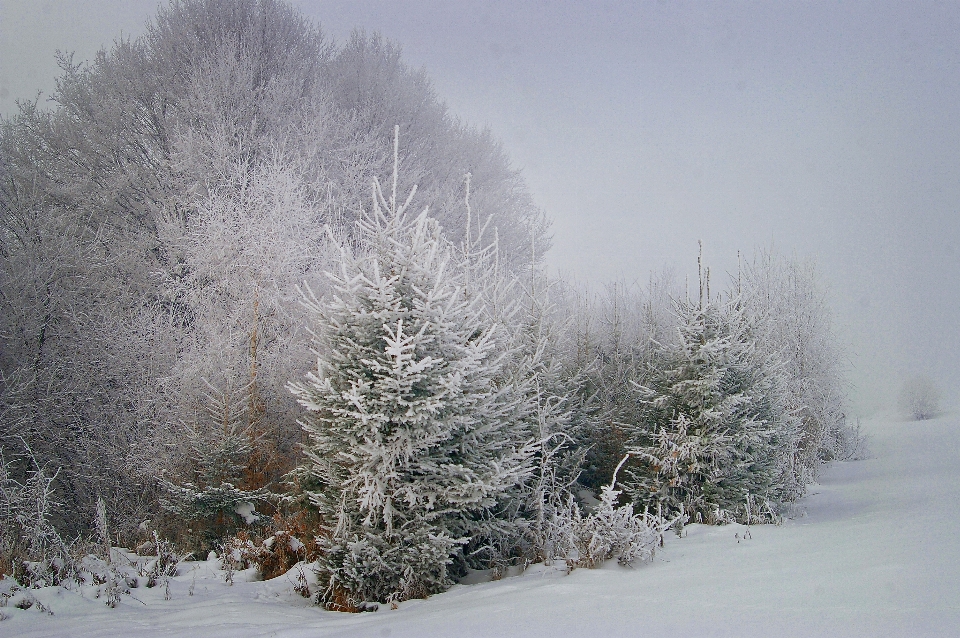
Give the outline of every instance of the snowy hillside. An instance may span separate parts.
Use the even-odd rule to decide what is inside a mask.
[[[457,586],[445,593],[365,615],[327,612],[294,593],[293,575],[266,582],[240,582],[227,586],[212,562],[185,563],[170,588],[171,600],[164,601],[162,588],[137,587],[112,610],[99,601],[53,587],[31,592],[53,615],[13,607],[14,597],[1,611],[0,636],[124,636],[151,634],[216,637],[253,636],[633,636],[680,635],[719,636],[957,636],[960,621],[960,418],[950,416],[923,422],[880,420],[865,423],[871,458],[830,466],[797,509],[806,513],[779,526],[757,526],[748,531],[741,525],[718,527],[691,525],[682,540],[669,533],[665,546],[652,563],[626,569],[611,563],[598,570],[579,569],[570,574],[537,564],[521,576],[481,584]],[[0,591],[9,591],[11,581],[5,580]]]

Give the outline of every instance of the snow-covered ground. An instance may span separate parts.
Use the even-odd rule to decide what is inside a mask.
[[[689,526],[683,539],[668,534],[665,547],[652,563],[626,569],[613,564],[597,570],[580,569],[570,573],[535,565],[520,576],[474,585],[459,585],[442,595],[357,615],[323,611],[295,593],[292,576],[265,582],[239,582],[227,587],[213,562],[185,563],[181,575],[171,583],[171,600],[164,601],[162,588],[137,587],[113,610],[97,600],[53,587],[32,592],[54,615],[7,606],[0,611],[9,618],[0,622],[0,637],[83,636],[125,637],[143,635],[222,637],[255,636],[458,636],[848,636],[960,636],[960,418],[951,416],[923,422],[876,420],[865,424],[871,459],[832,465],[800,506],[806,513],[780,526],[754,526],[745,540],[743,526]]]

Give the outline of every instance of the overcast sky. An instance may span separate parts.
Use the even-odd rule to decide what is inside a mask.
[[[471,123],[491,128],[526,177],[536,200],[553,220],[554,246],[548,258],[551,265],[576,278],[598,283],[618,278],[645,281],[650,271],[667,265],[695,276],[698,238],[715,273],[736,270],[737,254],[765,246],[817,260],[832,291],[838,323],[849,347],[858,409],[864,413],[890,404],[904,375],[927,372],[955,396],[960,388],[960,12],[960,2],[646,2],[548,2],[298,1],[292,3],[319,21],[329,36],[341,42],[355,26],[380,32],[402,45],[408,64],[425,68],[452,111]],[[122,35],[136,37],[161,2],[106,0],[0,0],[0,112],[7,117],[15,111],[14,101],[54,89],[55,49],[73,51],[84,60]]]

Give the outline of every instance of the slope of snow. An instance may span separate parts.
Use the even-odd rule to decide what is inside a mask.
[[[171,585],[171,600],[164,602],[162,588],[136,588],[113,610],[100,601],[52,587],[33,592],[55,615],[9,607],[0,610],[10,618],[0,621],[0,636],[96,636],[124,638],[131,635],[201,636],[208,638],[243,636],[589,636],[687,635],[708,636],[947,636],[960,634],[960,419],[951,416],[924,422],[881,420],[866,423],[871,459],[833,465],[800,505],[806,513],[780,526],[754,526],[745,540],[743,526],[689,526],[683,539],[668,534],[665,547],[651,563],[627,569],[611,564],[597,570],[578,569],[568,575],[560,568],[537,565],[518,576],[487,583],[459,586],[427,600],[403,602],[398,609],[356,615],[326,612],[293,593],[293,575],[266,582],[238,582],[228,588],[212,562],[187,563]]]

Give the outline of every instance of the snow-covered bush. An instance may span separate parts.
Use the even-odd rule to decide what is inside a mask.
[[[0,450],[0,574],[8,574],[23,584],[29,586],[55,585],[77,576],[78,566],[68,543],[63,540],[51,522],[51,514],[60,505],[55,501],[53,486],[57,473],[50,473],[45,466],[40,466],[28,447],[24,458],[32,467],[26,480],[22,482],[11,477],[11,463]]]
[[[191,558],[192,554],[178,551],[172,542],[162,538],[156,531],[152,532],[154,556],[142,564],[140,575],[147,577],[146,587],[151,588],[157,586],[162,586],[168,590],[170,579],[178,574],[179,567],[182,562]]]
[[[553,554],[546,557],[564,559],[569,568],[582,567],[594,568],[615,557],[621,565],[629,565],[652,558],[665,530],[686,517],[680,516],[668,521],[664,519],[659,511],[655,516],[645,510],[642,514],[636,514],[631,502],[618,507],[617,502],[622,492],[617,486],[617,475],[630,455],[626,455],[617,466],[610,483],[601,489],[599,502],[591,508],[584,508],[570,493],[563,504],[549,503],[550,517],[546,519],[544,527],[548,530],[551,539]]]
[[[617,501],[621,492],[610,485],[602,488],[600,502],[594,511],[584,516],[578,509],[574,515],[574,524],[572,530],[572,542],[577,555],[568,559],[570,565],[593,568],[614,557],[623,565],[630,565],[638,561],[645,561],[652,558],[664,532],[671,525],[659,516],[653,516],[645,512],[641,516],[634,513],[633,505],[628,503],[618,508]]]
[[[318,367],[291,388],[308,412],[302,423],[307,438],[304,463],[294,477],[322,516],[319,601],[333,609],[359,609],[364,602],[400,600],[440,592],[452,583],[448,568],[457,549],[472,539],[491,536],[510,524],[500,513],[501,498],[530,475],[532,447],[525,441],[528,398],[508,373],[512,352],[509,330],[487,309],[479,280],[469,282],[454,250],[426,210],[414,218],[405,213],[416,190],[402,203],[396,199],[396,158],[393,189],[388,200],[376,183],[373,210],[358,226],[361,251],[343,245],[340,272],[331,276],[333,291],[320,301],[307,289],[305,302],[311,312]]]
[[[934,381],[925,375],[917,375],[906,380],[903,385],[900,396],[900,406],[903,411],[915,420],[925,420],[937,416],[941,409],[940,403],[942,394],[940,389]]]
[[[223,562],[231,561],[233,569],[246,569],[255,566],[263,579],[268,580],[286,573],[298,563],[314,561],[319,556],[315,534],[315,525],[311,525],[305,512],[301,511],[293,515],[284,516],[278,511],[262,533],[263,538],[243,530],[223,544]]]

